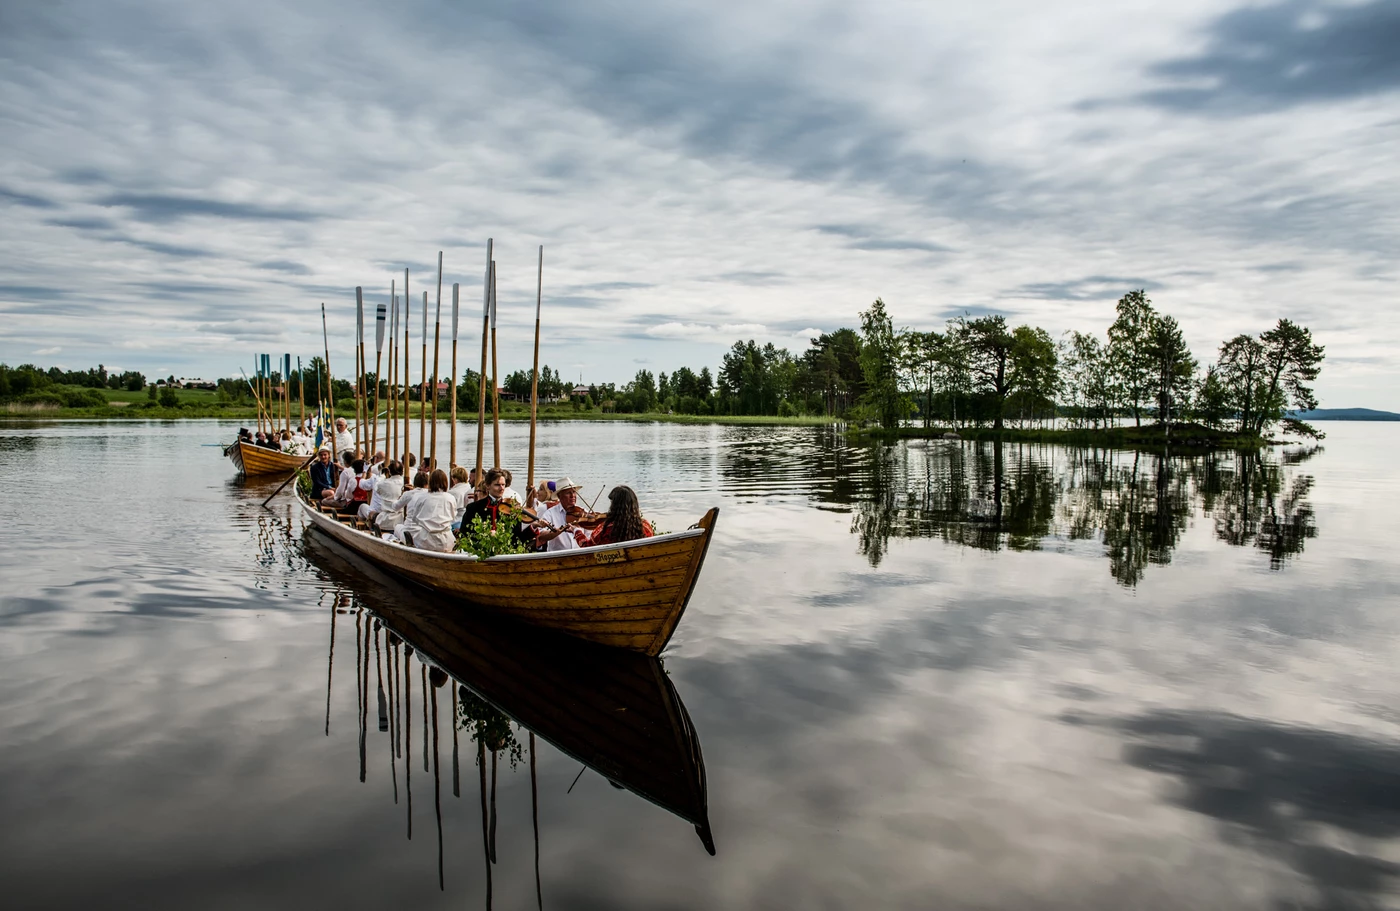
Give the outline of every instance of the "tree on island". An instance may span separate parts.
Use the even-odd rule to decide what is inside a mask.
[[[1108,353],[1124,403],[1132,412],[1136,426],[1141,426],[1142,407],[1148,400],[1154,388],[1153,364],[1148,352],[1150,339],[1157,315],[1143,288],[1124,295],[1116,305],[1117,317],[1108,330]]]
[[[903,344],[902,333],[895,330],[882,299],[877,298],[868,310],[861,312],[862,342],[859,358],[867,389],[861,402],[871,408],[883,429],[897,428],[907,406],[900,388],[899,373]]]

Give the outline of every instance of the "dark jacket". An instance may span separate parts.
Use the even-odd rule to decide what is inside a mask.
[[[312,495],[314,499],[319,499],[323,491],[327,489],[335,490],[338,480],[335,463],[331,462],[323,464],[318,459],[312,462],[310,468],[310,474],[312,485]]]

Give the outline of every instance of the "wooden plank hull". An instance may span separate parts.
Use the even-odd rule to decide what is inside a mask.
[[[357,597],[395,634],[415,648],[419,654],[507,716],[604,777],[691,823],[710,854],[716,853],[708,819],[706,776],[698,736],[683,703],[658,659],[595,645],[487,617],[475,617],[397,586],[383,573],[355,562],[351,551],[309,534],[307,556],[324,569],[353,577]]]
[[[226,452],[239,472],[249,476],[256,475],[288,474],[296,470],[306,463],[308,457],[301,455],[291,455],[240,441],[236,441]]]
[[[400,577],[484,609],[585,640],[655,656],[665,647],[679,622],[698,578],[719,511],[712,508],[695,527],[683,532],[618,544],[554,553],[495,557],[484,560],[466,554],[440,554],[401,546],[352,527],[297,498],[314,525],[351,550]]]

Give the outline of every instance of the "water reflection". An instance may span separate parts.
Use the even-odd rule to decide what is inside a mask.
[[[1132,766],[1175,778],[1180,786],[1173,801],[1182,808],[1217,820],[1227,841],[1252,848],[1268,858],[1287,864],[1311,882],[1317,891],[1316,908],[1382,907],[1377,899],[1392,895],[1400,874],[1400,864],[1389,858],[1394,847],[1385,843],[1400,836],[1400,747],[1362,734],[1275,723],[1208,710],[1158,711],[1124,717],[1101,719],[1068,714],[1064,721],[1116,730],[1127,739],[1123,759]]]
[[[535,735],[576,760],[620,789],[629,790],[692,824],[709,854],[716,853],[708,819],[707,785],[699,739],[687,712],[659,660],[584,643],[499,621],[464,617],[460,607],[440,607],[367,565],[309,528],[300,542],[309,561],[345,589],[337,593],[331,616],[331,649],[340,615],[347,608],[355,615],[357,656],[356,675],[361,780],[365,781],[370,731],[369,702],[376,701],[376,731],[385,735],[393,800],[399,801],[399,768],[402,764],[407,839],[413,839],[414,742],[421,726],[419,752],[422,771],[432,775],[440,888],[444,884],[442,831],[441,702],[451,734],[451,792],[461,798],[461,740],[466,739],[477,764],[487,907],[492,903],[492,868],[496,865],[497,787],[500,776],[527,770],[531,777],[537,903],[542,903],[539,869],[538,800]],[[332,676],[327,670],[328,703]]]
[[[850,505],[859,550],[874,566],[882,562],[892,538],[933,538],[988,551],[1042,549],[1049,542],[1100,542],[1112,577],[1127,587],[1138,585],[1150,565],[1167,565],[1195,516],[1210,519],[1217,541],[1267,552],[1271,569],[1279,570],[1318,533],[1309,496],[1315,479],[1297,468],[1318,452],[1318,448],[1173,457],[1119,450],[1079,449],[1032,444],[934,442],[921,446],[903,444],[871,448],[862,471],[845,473],[845,482],[817,490],[819,500]]]

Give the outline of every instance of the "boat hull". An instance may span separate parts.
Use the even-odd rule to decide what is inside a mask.
[[[291,455],[239,441],[228,448],[227,454],[239,472],[249,476],[260,475],[288,474],[303,466],[307,461],[307,457],[302,455]]]
[[[468,554],[440,554],[399,545],[354,528],[298,497],[298,502],[316,527],[369,561],[398,576],[471,605],[595,643],[656,656],[666,645],[683,615],[702,566],[719,512],[712,508],[691,530],[624,543],[550,553],[501,556],[482,560]]]

